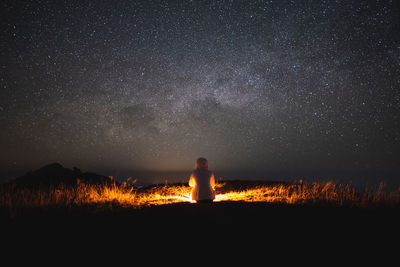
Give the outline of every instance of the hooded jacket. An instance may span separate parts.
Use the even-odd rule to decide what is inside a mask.
[[[214,174],[210,171],[202,169],[197,169],[199,170],[194,170],[191,175],[189,181],[189,185],[194,188],[192,188],[191,197],[191,199],[195,201],[204,200],[211,200],[215,199],[215,193],[214,189],[215,185],[215,181]]]

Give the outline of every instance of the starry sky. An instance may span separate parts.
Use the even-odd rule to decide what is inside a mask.
[[[397,1],[254,1],[151,1],[12,1],[4,0],[0,6],[0,170],[28,170],[53,162],[85,169],[132,170],[191,170],[198,156],[209,158],[210,168],[221,170],[291,170],[295,171],[346,170],[400,170],[400,7]]]

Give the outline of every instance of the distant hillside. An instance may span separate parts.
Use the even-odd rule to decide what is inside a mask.
[[[22,176],[16,178],[8,182],[10,184],[14,184],[20,187],[35,187],[52,186],[56,186],[61,184],[68,185],[75,185],[79,182],[83,182],[89,184],[111,184],[115,182],[107,176],[100,175],[95,173],[83,172],[77,168],[70,169],[64,168],[61,164],[57,163],[52,163],[41,168],[37,170],[29,172]]]

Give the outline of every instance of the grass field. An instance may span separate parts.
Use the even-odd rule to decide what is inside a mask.
[[[137,188],[124,185],[96,185],[79,183],[75,186],[52,186],[38,189],[24,188],[19,188],[15,186],[0,187],[0,208],[9,216],[16,216],[23,210],[31,208],[39,209],[54,208],[61,208],[65,209],[86,206],[91,206],[103,209],[111,209],[115,206],[138,209],[145,207],[163,205],[182,202],[191,202],[190,196],[191,188],[185,184],[158,185],[145,188]],[[386,192],[384,182],[379,187],[361,192],[357,191],[350,185],[335,184],[331,182],[317,183],[304,183],[300,182],[294,183],[282,183],[247,181],[226,181],[216,184],[216,197],[215,202],[228,201],[276,203],[290,204],[325,205],[340,207],[359,207],[364,208],[382,206],[398,206],[400,202],[400,189],[390,192]]]

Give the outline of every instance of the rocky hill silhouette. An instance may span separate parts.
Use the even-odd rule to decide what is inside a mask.
[[[34,171],[28,172],[24,175],[16,178],[9,182],[19,187],[28,187],[35,188],[40,187],[64,185],[71,186],[75,185],[81,182],[89,184],[113,184],[114,180],[106,176],[101,175],[94,173],[87,172],[83,172],[79,169],[75,167],[72,169],[64,168],[61,164],[57,163],[52,163]]]

